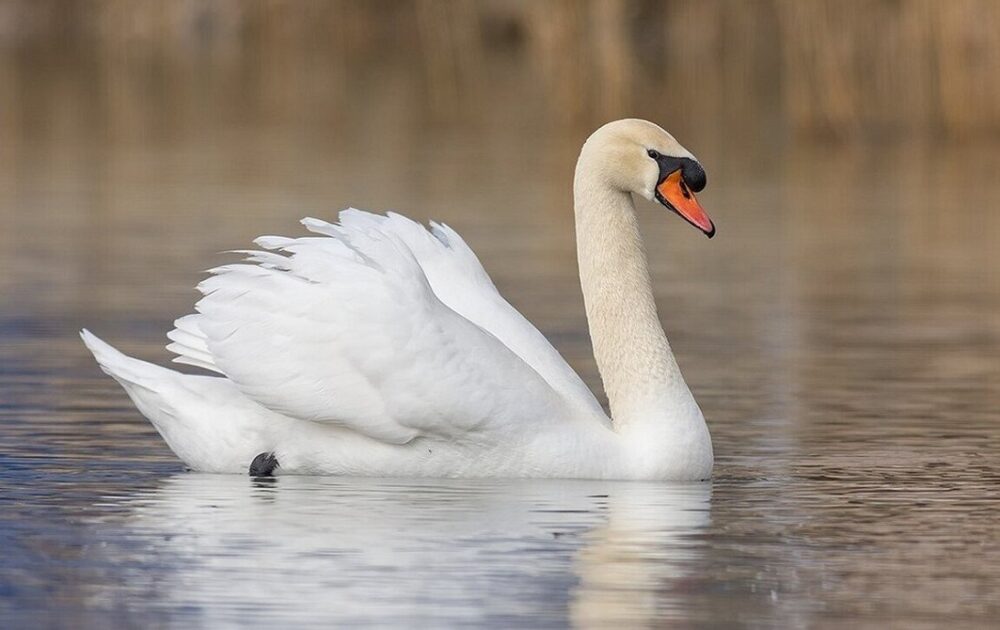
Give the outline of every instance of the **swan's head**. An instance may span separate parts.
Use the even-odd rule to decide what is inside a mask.
[[[696,158],[667,132],[655,124],[639,119],[625,119],[606,124],[593,133],[584,145],[580,159],[581,164],[589,163],[593,172],[599,173],[609,185],[625,192],[637,194],[649,200],[655,200],[699,229],[710,238],[715,234],[715,226],[694,195],[706,186],[706,173]]]

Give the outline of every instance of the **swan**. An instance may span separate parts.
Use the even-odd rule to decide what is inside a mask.
[[[711,477],[714,450],[704,417],[682,376],[658,318],[632,195],[657,201],[712,238],[716,228],[693,194],[704,189],[707,176],[695,157],[662,128],[645,120],[627,119],[604,124],[585,141],[578,159],[573,186],[579,272],[593,350],[609,401],[610,419],[590,390],[541,333],[501,296],[464,239],[448,226],[431,222],[429,229],[398,214],[376,215],[350,208],[340,213],[337,225],[309,217],[301,221],[312,237],[263,236],[241,262],[215,268],[197,287],[203,295],[192,314],[179,318],[168,335],[175,362],[196,366],[217,375],[185,374],[126,356],[85,329],[80,334],[102,370],[118,381],[136,406],[189,468],[201,472],[419,477],[532,477],[643,480],[702,480]]]

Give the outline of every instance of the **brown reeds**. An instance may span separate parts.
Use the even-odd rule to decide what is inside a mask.
[[[259,60],[256,70],[273,71],[275,81],[292,82],[283,93],[319,89],[333,96],[351,87],[375,63],[406,63],[419,83],[428,111],[444,117],[488,111],[501,87],[495,73],[504,72],[506,88],[536,95],[551,123],[589,121],[630,114],[668,115],[679,111],[703,124],[741,116],[785,128],[803,137],[861,138],[924,134],[964,139],[1000,136],[1000,2],[989,0],[558,0],[260,1],[251,3],[234,0],[163,2],[148,0],[0,0],[0,55],[27,48],[60,45],[92,46],[108,52],[106,59],[149,53],[179,63],[198,64],[218,57]],[[254,73],[243,63],[239,76],[245,79]]]
[[[1000,4],[986,0],[963,0],[959,2],[860,0],[832,3],[779,0],[778,9],[783,57],[782,89],[789,117],[799,132],[830,133],[843,136],[866,135],[922,130],[962,137],[1000,132]]]

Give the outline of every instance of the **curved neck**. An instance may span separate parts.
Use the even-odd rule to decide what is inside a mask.
[[[590,168],[587,160],[582,158],[578,164],[574,186],[577,247],[582,289],[596,361],[608,396],[614,425],[618,430],[646,419],[662,418],[682,400],[693,402],[659,321],[652,291],[647,261],[638,228],[632,196],[604,182],[597,169]]]

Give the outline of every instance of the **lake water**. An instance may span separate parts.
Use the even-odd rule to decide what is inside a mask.
[[[200,273],[261,233],[302,233],[296,221],[306,214],[329,218],[348,205],[446,221],[467,238],[505,295],[549,337],[594,388],[598,388],[576,276],[570,194],[573,163],[587,128],[547,125],[500,93],[491,120],[445,124],[413,110],[404,79],[361,88],[327,109],[276,93],[238,108],[231,90],[189,70],[183,83],[170,74],[152,84],[61,63],[0,62],[0,81],[12,105],[0,110],[0,615],[3,627],[394,625],[410,626],[581,627],[995,627],[1000,607],[1000,161],[992,146],[949,148],[928,143],[815,149],[755,131],[659,119],[702,159],[710,180],[701,200],[719,227],[712,242],[661,209],[640,205],[663,323],[713,433],[718,464],[711,483],[681,485],[576,481],[449,481],[284,477],[267,481],[187,473],[112,380],[101,374],[75,334],[84,325],[130,354],[165,363],[164,336],[174,318],[190,311]]]

